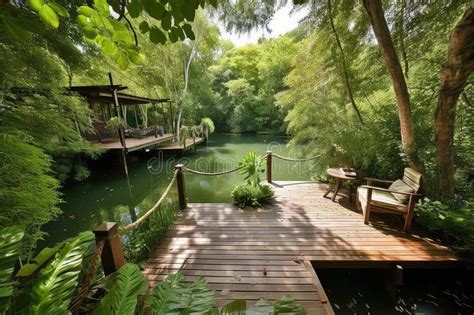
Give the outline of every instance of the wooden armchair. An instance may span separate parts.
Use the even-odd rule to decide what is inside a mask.
[[[393,181],[370,178],[366,178],[367,184],[357,188],[357,207],[363,211],[364,217],[364,223],[368,224],[371,212],[377,212],[399,214],[403,215],[405,218],[404,231],[407,232],[410,230],[413,218],[416,201],[422,196],[419,192],[421,188],[422,178],[421,174],[410,168],[405,168],[402,180]],[[373,183],[378,183],[391,184],[389,188],[383,188],[371,185]]]

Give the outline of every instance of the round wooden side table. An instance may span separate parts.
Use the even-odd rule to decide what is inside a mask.
[[[328,175],[336,180],[336,183],[333,190],[331,187],[324,195],[325,199],[331,191],[333,191],[333,195],[331,199],[334,202],[337,195],[340,189],[343,185],[343,182],[347,180],[348,181],[353,181],[357,179],[357,175],[355,176],[348,176],[342,169],[338,168],[328,168],[326,172],[327,172]],[[351,186],[349,186],[349,201],[352,202],[353,200],[353,194],[352,190],[353,190]]]

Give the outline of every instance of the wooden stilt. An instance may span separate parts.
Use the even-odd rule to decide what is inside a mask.
[[[403,284],[403,267],[400,265],[396,265],[394,271],[394,282],[395,286],[402,286]]]

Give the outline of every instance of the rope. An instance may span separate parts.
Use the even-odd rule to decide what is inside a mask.
[[[105,242],[105,240],[100,240],[96,245],[96,249],[88,270],[85,276],[81,287],[72,303],[70,308],[71,312],[73,312],[78,309],[87,295],[89,291],[94,277],[96,273]]]
[[[312,160],[321,157],[321,155],[316,156],[308,158],[301,159],[297,159],[285,157],[276,154],[272,154],[273,156],[282,160],[296,162],[303,162]]]
[[[188,172],[200,175],[209,176],[215,176],[228,174],[239,170],[243,168],[245,166],[239,166],[233,169],[227,170],[225,171],[212,173],[208,172],[204,172],[196,170],[191,169],[186,167],[187,166],[183,166],[183,170],[187,171]]]
[[[125,233],[137,227],[148,217],[157,209],[158,209],[164,199],[168,194],[177,177],[178,170],[175,170],[175,171],[171,180],[165,191],[155,205],[151,208],[142,216],[134,222],[129,224],[126,226],[122,228],[120,228],[120,233]]]

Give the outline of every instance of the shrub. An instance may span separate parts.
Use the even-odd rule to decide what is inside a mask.
[[[469,256],[470,259],[474,259],[474,200],[456,202],[452,204],[445,204],[439,201],[435,201],[425,198],[416,205],[415,213],[417,214],[419,223],[427,230],[441,238],[446,243],[458,250],[463,254]]]
[[[265,172],[263,165],[264,158],[258,155],[254,152],[249,152],[246,156],[239,161],[239,164],[242,168],[239,173],[245,176],[244,179],[248,185],[256,186],[260,185],[261,180],[260,175]]]
[[[232,197],[235,205],[241,208],[248,206],[254,207],[258,207],[269,202],[274,196],[274,192],[270,186],[266,185],[255,185],[243,184],[234,188],[232,192]]]
[[[209,134],[212,134],[215,130],[215,125],[211,118],[206,117],[201,119],[201,124],[200,122],[201,127],[203,127],[207,128]]]
[[[179,214],[178,206],[173,201],[161,204],[160,209],[151,214],[146,220],[135,229],[134,229],[123,235],[123,243],[124,255],[129,262],[136,263],[143,262],[162,240],[164,235],[175,221]]]

